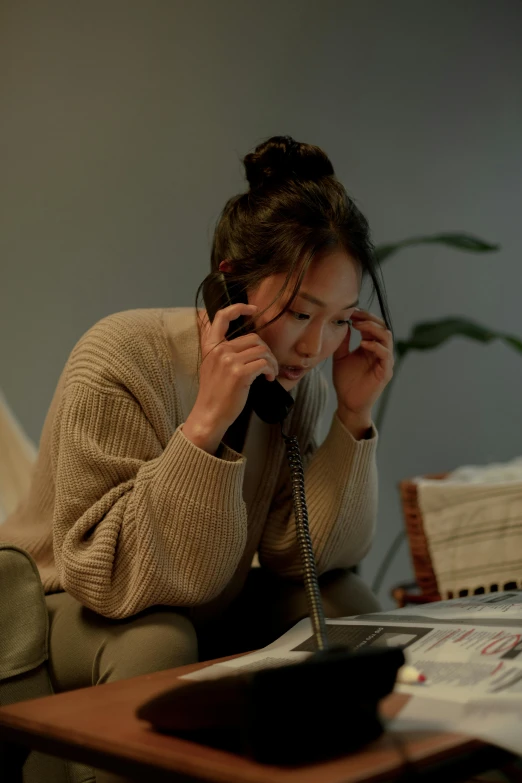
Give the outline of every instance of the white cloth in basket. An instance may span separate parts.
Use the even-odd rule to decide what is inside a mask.
[[[487,593],[494,584],[501,590],[506,583],[515,582],[522,588],[522,457],[507,463],[484,466],[466,466],[458,469],[442,480],[416,478],[419,506],[423,519],[423,525],[441,597],[447,599],[449,591],[457,596],[461,590],[473,591],[482,586]]]

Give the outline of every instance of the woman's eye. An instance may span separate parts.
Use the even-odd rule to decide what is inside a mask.
[[[345,320],[340,320],[336,321],[337,325],[342,326],[347,325],[351,327],[352,325],[352,321],[349,319]]]
[[[300,321],[303,320],[307,320],[310,318],[309,314],[302,313],[294,311],[289,311],[293,318]]]

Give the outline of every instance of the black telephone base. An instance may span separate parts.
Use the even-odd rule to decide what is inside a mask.
[[[261,763],[295,765],[314,762],[352,752],[378,737],[384,730],[378,714],[378,702],[393,690],[398,669],[404,664],[404,654],[400,648],[367,648],[362,652],[352,652],[341,647],[316,653],[303,662],[254,672],[227,676],[215,680],[186,683],[163,693],[142,705],[137,712],[138,717],[151,723],[156,730],[176,735],[200,743],[251,756]]]

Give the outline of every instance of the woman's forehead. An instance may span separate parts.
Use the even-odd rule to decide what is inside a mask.
[[[265,277],[256,289],[256,295],[267,303],[277,301],[284,306],[295,296],[322,307],[337,309],[344,309],[358,300],[362,279],[362,271],[360,265],[344,251],[335,251],[316,253],[305,272],[298,289],[296,289],[302,270],[295,270],[287,281],[287,272],[279,272]]]
[[[341,300],[351,303],[357,299],[362,280],[362,271],[359,264],[345,252],[326,253],[312,260],[304,275],[297,294],[309,299],[314,298],[321,301],[324,305],[334,304]]]

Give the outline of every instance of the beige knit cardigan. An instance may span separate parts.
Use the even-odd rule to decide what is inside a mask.
[[[191,308],[134,310],[111,315],[94,325],[76,344],[63,371],[45,421],[30,490],[25,500],[0,528],[0,538],[26,549],[35,558],[46,593],[66,590],[86,606],[109,618],[125,618],[153,605],[203,607],[211,612],[228,604],[240,591],[257,550],[261,564],[287,578],[299,579],[301,570],[296,540],[288,469],[279,425],[263,425],[267,458],[261,462],[256,490],[247,507],[242,493],[247,459],[224,445],[218,458],[198,448],[183,435],[182,426],[197,396],[199,345],[195,311]],[[314,438],[318,419],[326,400],[326,383],[318,370],[313,370],[299,382],[295,405],[284,427],[298,437],[306,470],[306,488],[311,532],[319,573],[358,563],[370,547],[375,525],[377,493],[375,458],[377,435],[357,442],[335,415],[324,443],[318,449]]]

